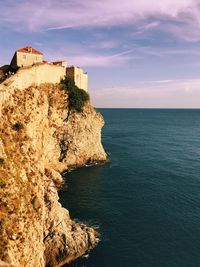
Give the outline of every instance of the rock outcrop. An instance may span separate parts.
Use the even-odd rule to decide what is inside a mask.
[[[61,88],[60,84],[42,84],[38,86],[33,85],[28,88],[20,88],[12,87],[7,81],[0,85],[0,266],[28,266],[33,267],[52,266],[60,266],[73,260],[94,247],[98,242],[98,233],[92,228],[75,222],[71,219],[67,210],[62,207],[58,200],[57,188],[61,186],[63,182],[60,173],[65,170],[89,163],[106,161],[106,154],[101,144],[101,129],[104,123],[102,116],[87,102],[82,113],[77,113],[69,109],[68,96]]]

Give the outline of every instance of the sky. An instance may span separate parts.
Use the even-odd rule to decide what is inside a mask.
[[[137,1],[131,0],[40,0],[29,1],[25,0],[0,0],[0,65],[9,64],[16,48],[30,45],[43,52],[46,60],[67,60],[68,64],[82,67],[89,73],[89,90],[92,102],[96,107],[141,108],[200,108],[200,0],[141,0]]]

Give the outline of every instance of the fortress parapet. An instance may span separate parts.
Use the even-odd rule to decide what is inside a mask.
[[[46,61],[43,60],[43,53],[30,46],[26,46],[24,47],[16,50],[14,55],[11,61],[10,66],[12,70],[17,70],[18,68],[22,69],[40,64],[46,64],[55,66],[55,68],[49,68],[47,66],[43,68],[41,67],[37,68],[37,67],[33,69],[36,71],[40,70],[42,72],[41,75],[37,72],[37,79],[41,84],[41,81],[46,80],[51,80],[51,78],[47,78],[48,74],[52,76],[52,80],[56,80],[57,81],[59,76],[63,78],[63,73],[69,78],[73,80],[74,80],[76,86],[86,91],[88,91],[88,74],[83,69],[79,67],[73,66],[68,67],[66,61],[56,61],[52,62]],[[47,69],[52,71],[50,71],[49,73],[45,73]],[[56,69],[57,66],[58,69]]]

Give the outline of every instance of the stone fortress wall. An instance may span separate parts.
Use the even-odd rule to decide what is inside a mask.
[[[43,83],[59,83],[65,76],[71,78],[79,88],[84,89],[82,90],[88,91],[88,74],[84,70],[79,67],[72,66],[70,67],[67,66],[66,61],[57,61],[53,62],[43,61],[43,53],[35,49],[30,46],[25,46],[24,48],[17,49],[11,61],[10,66],[12,69],[21,68],[17,72],[13,81],[13,77],[7,79],[7,84],[11,84],[15,87],[19,89],[23,89],[28,87],[32,85],[32,84],[39,85]]]
[[[67,67],[66,70],[66,76],[72,79],[78,87],[86,91],[88,91],[88,75],[87,73],[83,71],[84,70],[78,67],[70,66],[72,67]]]
[[[9,78],[4,82],[2,84],[10,87],[17,88],[21,90],[29,87],[33,85],[40,85],[44,83],[55,83],[53,84],[59,83],[65,77],[66,73],[66,68],[61,66],[45,63],[39,63],[32,66],[22,68],[17,71],[17,73]]]
[[[55,84],[60,83],[61,80],[65,77],[66,73],[66,68],[61,66],[45,63],[40,63],[27,67],[22,68],[17,71],[17,73],[6,79],[4,82],[0,83],[0,95],[1,93],[0,102],[0,117],[2,116],[1,112],[1,108],[3,104],[6,100],[7,101],[14,90],[22,90],[27,88],[31,86],[38,86],[45,83],[51,83]]]

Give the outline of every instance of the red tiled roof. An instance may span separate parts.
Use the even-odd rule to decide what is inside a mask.
[[[39,51],[35,49],[30,46],[25,46],[25,47],[18,49],[17,48],[17,52],[22,52],[27,53],[38,54],[42,55],[44,54]]]

